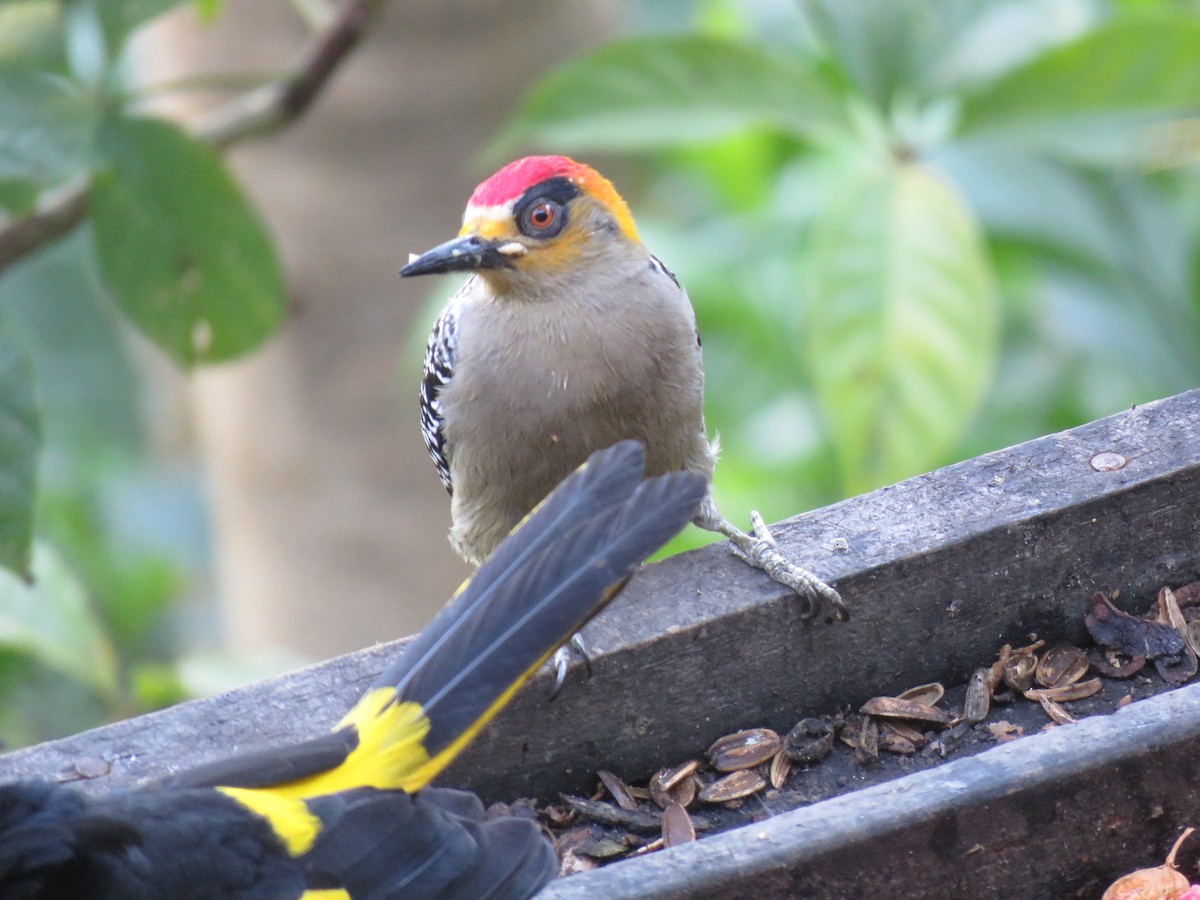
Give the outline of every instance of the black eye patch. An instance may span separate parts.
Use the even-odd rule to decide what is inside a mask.
[[[565,177],[556,177],[533,186],[526,191],[514,206],[513,213],[514,219],[520,231],[527,236],[543,239],[555,236],[562,231],[568,221],[567,204],[579,194],[579,188]],[[541,225],[548,205],[553,212],[546,224]]]

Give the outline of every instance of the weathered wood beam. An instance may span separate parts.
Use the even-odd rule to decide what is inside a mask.
[[[780,587],[715,545],[648,567],[586,633],[595,669],[591,680],[572,679],[558,700],[547,704],[544,677],[525,690],[441,780],[499,799],[588,789],[599,766],[636,780],[663,764],[693,756],[722,734],[747,725],[786,729],[799,718],[926,681],[963,679],[1004,642],[1023,640],[1030,631],[1064,640],[1081,639],[1084,606],[1092,591],[1120,588],[1123,598],[1146,598],[1164,583],[1177,584],[1200,576],[1200,523],[1193,508],[1200,493],[1200,391],[1192,391],[1057,434],[980,457],[788,520],[773,529],[782,547],[837,585],[851,606],[853,619],[845,625],[799,619],[799,604]],[[334,723],[398,645],[372,648],[246,688],[0,757],[0,779],[69,773],[83,760],[102,758],[112,769],[86,786],[102,791],[238,751],[301,738]]]

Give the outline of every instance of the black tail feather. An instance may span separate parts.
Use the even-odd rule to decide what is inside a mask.
[[[678,472],[643,481],[641,446],[627,441],[592,457],[585,468],[569,479],[517,529],[419,639],[379,680],[395,679],[400,699],[420,703],[432,725],[423,743],[431,756],[438,754],[491,707],[502,694],[525,676],[603,607],[637,565],[682,528],[691,519],[707,488],[703,476]]]

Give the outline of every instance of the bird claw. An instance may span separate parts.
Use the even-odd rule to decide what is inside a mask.
[[[572,656],[577,655],[585,665],[587,677],[590,678],[592,674],[591,660],[585,643],[580,633],[574,633],[567,644],[563,645],[556,650],[552,658],[553,667],[555,671],[555,681],[547,699],[552,700],[556,698],[564,685],[569,666],[572,660]]]
[[[773,547],[777,547],[776,542],[768,527],[760,513],[756,510],[751,510],[750,517],[753,535]]]
[[[756,511],[750,511],[752,534],[746,536],[748,547],[744,549],[732,544],[735,552],[751,565],[767,573],[773,580],[790,588],[806,601],[806,606],[800,617],[807,619],[816,616],[823,602],[833,607],[835,617],[840,621],[848,621],[849,613],[839,593],[811,572],[789,561],[779,550],[775,540],[761,515]]]

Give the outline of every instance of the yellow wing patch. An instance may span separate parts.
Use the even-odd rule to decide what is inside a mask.
[[[275,833],[280,839],[291,856],[298,857],[310,849],[322,827],[319,818],[312,813],[302,799],[278,796],[274,791],[228,787],[218,787],[214,789],[229,797],[254,814],[267,821]]]
[[[361,787],[410,790],[411,775],[429,760],[429,755],[422,743],[430,728],[429,721],[420,705],[413,702],[396,702],[396,692],[391,686],[374,688],[364,695],[334,730],[353,727],[359,736],[358,744],[342,763],[330,770],[270,788],[274,794],[286,797],[313,797]]]
[[[451,762],[457,757],[487,723],[491,721],[502,708],[507,705],[513,696],[524,684],[546,661],[554,650],[552,649],[541,656],[506,689],[492,703],[479,717],[466,728],[449,744],[435,756],[426,760],[422,765],[407,775],[402,786],[405,790],[412,792],[425,787]]]

